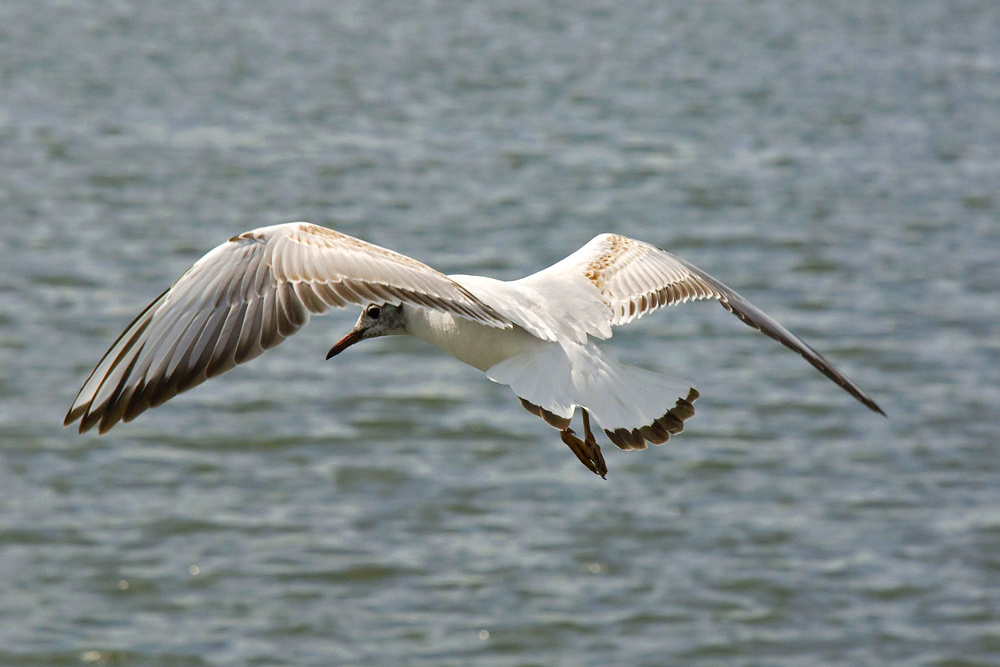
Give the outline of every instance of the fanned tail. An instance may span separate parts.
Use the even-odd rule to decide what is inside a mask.
[[[684,430],[684,422],[695,415],[694,403],[700,396],[699,392],[692,387],[685,398],[678,398],[674,407],[670,408],[662,417],[658,418],[651,423],[631,430],[621,427],[613,431],[605,429],[606,436],[621,450],[643,450],[647,448],[647,441],[657,445],[667,442],[672,435],[676,435]]]
[[[589,469],[602,476],[607,472],[599,447],[590,432],[589,419],[585,419],[585,441],[580,441],[569,428],[576,408],[583,408],[585,416],[592,416],[615,445],[622,450],[647,449],[647,442],[662,444],[683,430],[685,421],[694,415],[694,404],[700,394],[688,383],[623,364],[589,342],[585,344],[547,344],[525,353],[507,359],[488,369],[487,376],[493,381],[510,386],[526,409],[561,431],[563,439]]]

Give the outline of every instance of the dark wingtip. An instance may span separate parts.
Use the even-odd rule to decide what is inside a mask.
[[[855,385],[849,382],[845,383],[837,382],[840,386],[853,396],[860,402],[872,411],[885,417],[887,416],[883,409],[868,395]]]
[[[89,405],[78,405],[74,404],[67,412],[64,418],[63,426],[68,426],[82,417]]]

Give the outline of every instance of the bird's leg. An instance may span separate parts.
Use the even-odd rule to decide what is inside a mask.
[[[585,433],[585,440],[580,440],[570,428],[566,428],[560,431],[562,441],[567,444],[577,457],[588,469],[606,479],[607,467],[600,449],[590,428],[589,415],[587,411],[581,408],[583,416],[583,422]]]
[[[591,456],[597,465],[599,474],[606,479],[607,467],[600,448],[591,430],[590,425],[589,414],[586,409],[581,408],[583,424],[585,431],[585,442],[591,449]]]

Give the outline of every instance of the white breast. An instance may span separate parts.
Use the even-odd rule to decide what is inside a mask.
[[[492,327],[436,310],[431,310],[407,304],[404,308],[406,313],[407,333],[428,342],[465,363],[483,371],[508,358],[542,346],[554,344],[539,339],[518,326],[506,329]]]

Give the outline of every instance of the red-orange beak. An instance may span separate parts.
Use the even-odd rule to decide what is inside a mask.
[[[364,329],[356,328],[351,331],[333,346],[330,349],[326,357],[327,361],[352,345],[364,339]]]

